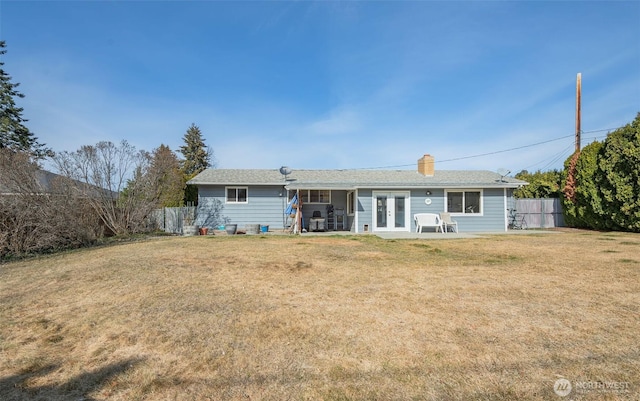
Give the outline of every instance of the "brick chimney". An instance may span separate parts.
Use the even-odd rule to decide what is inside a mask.
[[[434,157],[426,153],[423,157],[418,160],[418,172],[425,176],[433,176],[435,169],[434,164],[435,166],[435,161]]]

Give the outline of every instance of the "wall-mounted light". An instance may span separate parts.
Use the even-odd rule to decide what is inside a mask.
[[[431,191],[427,190],[426,193],[427,197],[428,196],[432,194]]]

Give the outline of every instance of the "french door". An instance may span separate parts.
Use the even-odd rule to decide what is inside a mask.
[[[410,221],[409,192],[373,192],[373,199],[374,204],[373,211],[373,225],[375,231],[410,231]]]

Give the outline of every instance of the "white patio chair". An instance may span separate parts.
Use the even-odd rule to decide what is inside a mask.
[[[453,227],[455,233],[458,233],[458,225],[457,221],[451,219],[451,217],[450,213],[444,213],[444,212],[439,214],[440,217],[442,221],[443,226],[446,232],[450,231],[449,230],[449,227]]]
[[[429,227],[435,228],[436,233],[439,229],[443,234],[444,232],[442,221],[438,214],[430,213],[419,213],[414,215],[414,219],[416,226],[416,232],[422,232],[422,228]]]

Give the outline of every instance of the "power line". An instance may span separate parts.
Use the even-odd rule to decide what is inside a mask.
[[[568,157],[571,153],[569,151],[573,145],[570,145],[552,157],[533,164],[524,168],[524,170],[530,170],[531,168],[543,163],[547,160],[551,160],[543,166],[540,170],[544,170],[551,166],[563,157]],[[617,128],[612,128],[596,130],[586,131],[582,131],[582,133],[587,133],[610,132],[624,127],[619,127]],[[591,136],[581,138],[586,141],[595,140],[599,140],[602,136]]]
[[[575,137],[575,134],[573,134],[564,136],[540,142],[507,149],[484,153],[448,159],[434,162],[438,163],[442,163],[469,159],[474,158],[481,157],[503,153],[527,148],[537,146],[564,139]],[[397,165],[386,166],[368,167],[355,168],[355,170],[364,170],[387,169],[410,167],[415,166],[415,162],[411,164]],[[611,128],[586,131],[581,131],[581,133],[593,133],[617,130],[623,127],[619,127],[615,128]],[[588,139],[596,139],[599,137],[589,137]],[[564,149],[561,154],[565,151]]]
[[[575,146],[572,144],[563,149],[557,153],[547,158],[543,159],[528,166],[522,169],[528,171],[534,167],[542,164],[548,162],[545,165],[537,170],[544,170],[548,168],[557,162],[564,157],[565,159],[572,154],[571,148]],[[586,138],[582,138],[587,140],[598,137],[590,137]]]
[[[543,170],[554,163],[561,158],[567,152],[575,145],[571,144],[570,145],[561,150],[561,151],[546,158],[538,161],[530,165],[525,167],[521,170],[531,171],[533,168],[546,162],[546,165],[538,170]]]
[[[573,145],[570,145],[562,150],[558,153],[552,157],[533,164],[524,168],[524,170],[530,170],[531,168],[543,163],[547,160],[551,160],[543,166],[540,170],[544,170],[551,166],[563,157],[568,157],[571,153],[569,151]],[[586,131],[582,131],[582,133],[589,133],[610,132],[624,127],[619,127],[617,128],[611,128],[595,130]],[[583,137],[582,139],[587,141],[592,140],[599,140],[600,136],[591,136],[589,137]]]
[[[566,159],[571,153],[571,149],[573,146],[573,144],[565,148],[560,152],[551,160],[540,169],[544,171],[564,157]]]
[[[569,137],[573,137],[573,135],[565,136],[549,140],[527,145],[497,151],[474,155],[466,156],[455,158],[438,161],[435,163],[442,163],[447,162],[467,159],[486,156],[501,153],[507,152],[540,145],[563,139],[565,139]],[[368,167],[356,168],[357,170],[378,169],[388,169],[393,168],[408,167],[416,165],[414,164],[407,164],[403,165],[382,166],[374,167]]]
[[[613,128],[603,129],[587,131],[582,131],[582,133],[594,133],[598,132],[611,131],[619,129],[624,127],[624,126],[622,127]]]
[[[502,150],[474,155],[455,158],[443,160],[438,163],[462,160],[473,158],[480,157],[497,154],[527,148],[544,144],[564,139],[575,136],[573,134],[571,135],[565,136],[553,139],[532,144]]]
[[[466,156],[438,161],[436,159],[436,163],[442,163],[467,159],[480,157],[502,153],[537,146],[548,143],[568,138],[574,136],[573,134],[565,136],[544,141],[536,143],[502,150],[480,154]],[[356,168],[356,170],[388,169],[406,167],[410,167],[415,165],[413,162],[412,164],[396,165],[386,166],[368,167]]]
[[[591,137],[582,138],[586,141],[585,142],[597,140],[601,140],[598,138],[603,138],[600,136],[589,136]]]

